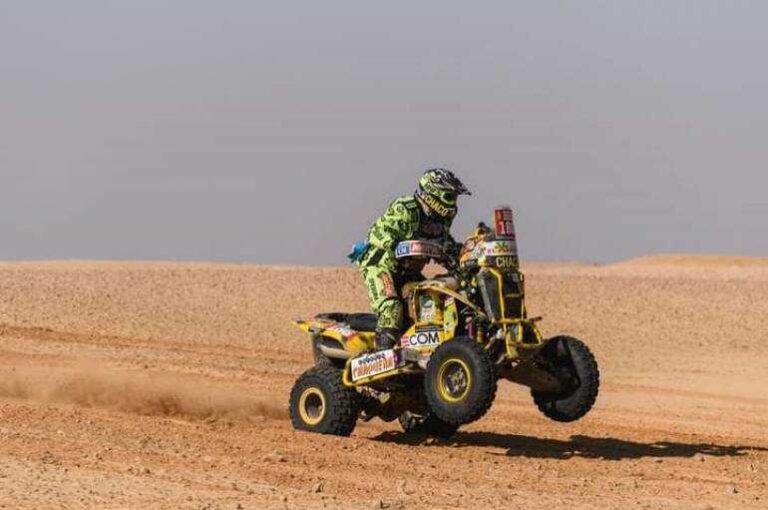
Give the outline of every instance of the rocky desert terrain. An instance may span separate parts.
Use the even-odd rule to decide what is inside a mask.
[[[583,421],[568,425],[552,423],[538,413],[525,389],[504,382],[490,415],[446,441],[405,436],[395,424],[361,423],[349,439],[295,433],[287,419],[287,396],[294,379],[312,363],[308,339],[291,325],[289,319],[325,311],[365,310],[367,301],[355,269],[173,263],[71,262],[0,263],[0,508],[186,508],[209,509],[294,508],[765,509],[768,503],[768,261],[722,257],[669,256],[648,258],[607,266],[543,263],[526,264],[530,312],[546,317],[541,326],[547,334],[570,333],[590,344],[601,366],[603,382],[597,406]]]

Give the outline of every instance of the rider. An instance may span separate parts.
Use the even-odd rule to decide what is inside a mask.
[[[435,168],[426,171],[420,180],[418,188],[413,195],[396,199],[369,230],[367,250],[359,256],[358,263],[369,293],[370,304],[377,316],[376,349],[381,350],[392,348],[398,340],[404,324],[404,307],[401,298],[401,287],[412,278],[396,259],[395,248],[401,241],[416,240],[429,240],[442,242],[449,253],[457,254],[460,247],[450,234],[450,228],[457,213],[457,196],[471,194],[461,181],[450,170]]]

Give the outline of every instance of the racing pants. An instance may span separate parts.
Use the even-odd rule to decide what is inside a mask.
[[[402,330],[404,319],[404,308],[401,296],[401,288],[399,275],[377,266],[362,266],[361,271],[368,293],[371,308],[377,316],[377,328],[382,329],[391,329]]]

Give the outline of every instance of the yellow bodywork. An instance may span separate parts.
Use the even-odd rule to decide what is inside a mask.
[[[402,335],[401,345],[395,348],[399,350],[408,339],[428,331],[439,339],[439,344],[413,348],[427,357],[440,343],[452,340],[455,336],[458,325],[458,315],[457,300],[473,308],[479,315],[484,313],[448,284],[437,279],[410,285],[407,289],[410,315],[414,324]],[[329,319],[316,318],[311,320],[297,320],[293,323],[306,333],[332,339],[339,343],[339,347],[350,354],[343,375],[344,384],[348,386],[361,386],[379,380],[405,373],[419,373],[420,369],[411,365],[352,382],[350,366],[352,359],[374,349],[375,333],[356,331],[345,325]],[[426,297],[434,305],[431,317],[419,308],[420,298]]]
[[[478,320],[498,327],[502,332],[492,338],[485,338],[484,328],[476,328],[475,340],[489,350],[500,341],[504,341],[505,355],[498,363],[528,358],[540,349],[546,342],[536,324],[541,318],[527,318],[524,295],[524,275],[519,271],[517,258],[491,252],[486,254],[482,245],[487,239],[487,235],[478,229],[466,242],[460,258],[460,264],[474,263],[480,268],[490,273],[498,282],[498,298],[501,308],[500,320],[490,320],[484,309],[474,304],[459,288],[477,288],[476,275],[472,281],[459,283],[455,278],[443,277],[406,285],[403,291],[412,325],[402,336],[400,344],[394,350],[400,353],[405,346],[411,355],[415,352],[426,359],[441,344],[455,338],[459,324],[458,302],[472,310],[472,315]],[[343,374],[344,384],[351,387],[364,385],[405,373],[420,373],[423,369],[413,362],[373,376],[352,381],[351,364],[353,360],[363,354],[374,350],[375,333],[357,331],[342,323],[326,318],[308,319],[293,322],[302,330],[314,336],[335,340],[349,355]],[[504,277],[510,278],[510,272],[518,285],[519,294],[504,294]],[[507,310],[508,303],[519,301],[519,309]]]
[[[333,339],[339,342],[341,348],[349,352],[353,357],[364,352],[374,348],[374,343],[375,333],[371,332],[359,332],[334,321],[323,319],[314,319],[310,320],[297,320],[292,322],[303,331],[313,335],[318,335]]]

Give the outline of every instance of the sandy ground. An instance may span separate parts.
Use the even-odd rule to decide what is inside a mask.
[[[448,442],[405,437],[394,424],[361,423],[351,438],[341,439],[294,432],[285,416],[291,381],[312,363],[307,338],[288,323],[292,317],[336,310],[363,310],[367,303],[354,270],[167,263],[100,263],[80,262],[0,263],[0,508],[455,508],[646,508],[743,509],[768,507],[768,263],[762,260],[679,257],[651,258],[603,267],[572,264],[528,264],[529,309],[544,316],[547,334],[569,333],[583,338],[596,352],[603,374],[602,392],[594,412],[576,425],[550,423],[536,411],[524,389],[505,382],[490,414]]]

